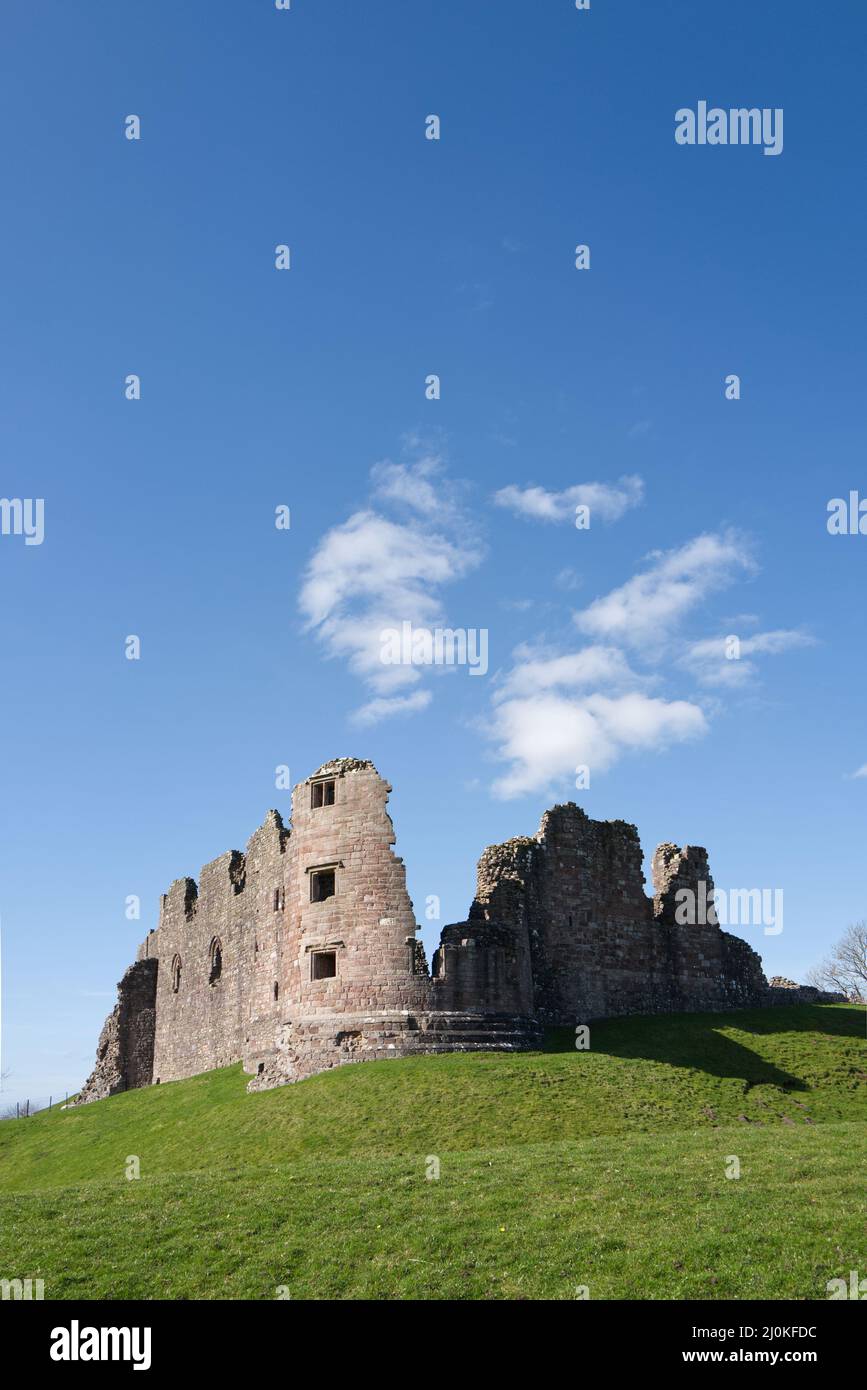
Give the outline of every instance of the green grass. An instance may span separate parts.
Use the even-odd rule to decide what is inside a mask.
[[[827,1280],[867,1266],[867,1207],[863,1179],[867,1132],[867,1057],[864,1009],[838,1006],[606,1021],[592,1026],[592,1051],[576,1053],[568,1034],[552,1035],[546,1051],[510,1056],[469,1054],[355,1065],[251,1097],[239,1067],[0,1127],[0,1276],[45,1278],[47,1298],[272,1298],[283,1284],[294,1298],[574,1298],[578,1285],[589,1285],[591,1298],[824,1298]],[[140,1180],[123,1176],[128,1155],[140,1159]],[[730,1154],[740,1159],[740,1179],[724,1176]],[[439,1158],[440,1178],[426,1178],[429,1156]]]

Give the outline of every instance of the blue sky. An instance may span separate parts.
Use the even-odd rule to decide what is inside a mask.
[[[298,781],[332,755],[369,756],[393,783],[392,813],[420,921],[428,894],[441,897],[440,925],[466,915],[483,846],[536,828],[546,805],[575,798],[593,815],[635,821],[647,856],[660,840],[706,844],[718,885],[784,889],[784,932],[743,931],[772,972],[800,977],[866,908],[862,878],[867,751],[863,715],[865,538],[828,536],[827,501],[867,486],[864,467],[863,56],[867,17],[857,6],[654,3],[462,0],[298,0],[284,13],[267,3],[48,4],[6,7],[0,97],[6,137],[2,245],[7,331],[2,340],[3,496],[46,499],[44,544],[0,535],[4,739],[0,892],[3,934],[3,1065],[11,1098],[73,1090],[90,1070],[100,1023],[169,882],[248,838],[269,807],[289,808],[273,770],[287,763]],[[372,645],[384,617],[488,631],[489,672],[383,670]],[[674,112],[698,103],[784,109],[784,149],[678,146]],[[592,497],[590,528],[575,529],[574,506]],[[721,637],[742,638],[739,664],[721,655]],[[574,269],[576,244],[591,246],[590,271]],[[127,374],[141,375],[141,400],[124,399]],[[275,270],[276,245],[291,246],[291,271]],[[142,921],[125,920],[127,895],[141,896]],[[126,635],[141,636],[141,660],[124,659]],[[591,766],[590,788],[574,790],[576,763]],[[425,140],[425,117],[440,115],[441,140]],[[741,399],[725,400],[727,374],[741,376]],[[141,117],[141,140],[123,137],[128,114]],[[428,374],[441,376],[441,399],[424,398]],[[274,528],[278,505],[291,507],[291,530]]]

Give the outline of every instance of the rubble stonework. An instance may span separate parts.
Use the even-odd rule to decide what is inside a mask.
[[[595,822],[572,802],[546,811],[538,833],[486,849],[479,863],[476,895],[466,922],[445,926],[429,973],[386,804],[391,789],[368,760],[338,759],[326,764],[293,791],[291,828],[272,810],[242,853],[233,850],[204,866],[199,879],[179,878],[162,898],[158,927],[149,934],[119,986],[118,1003],[102,1030],[95,1069],[79,1096],[79,1104],[144,1085],[175,1080],[241,1061],[255,1090],[289,1082],[347,1062],[457,1050],[510,1050],[536,1046],[545,1026],[569,1026],[603,1016],[741,1007],[793,1001],[793,990],[769,987],[750,945],[713,924],[679,925],[674,911],[678,889],[713,889],[704,848],[661,845],[653,858],[654,898],[645,894],[641,847],[635,827],[621,821]]]
[[[782,1005],[786,1006],[796,1003],[810,1004],[847,1002],[848,996],[840,992],[825,991],[813,986],[799,985],[782,977],[772,977],[769,987],[769,1003],[773,1005]]]
[[[118,1002],[106,1020],[99,1038],[95,1068],[79,1095],[79,1103],[112,1095],[151,1084],[153,1072],[153,1057],[155,1026],[155,1004],[158,964],[157,960],[149,959],[137,962],[128,968],[118,986]]]

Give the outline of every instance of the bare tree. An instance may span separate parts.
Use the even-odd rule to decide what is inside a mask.
[[[9,1104],[7,1104],[0,1112],[0,1120],[13,1119],[18,1117],[17,1107],[15,1103]],[[8,1069],[0,1073],[0,1091],[6,1089],[3,1083],[8,1080],[11,1073]]]
[[[47,1108],[43,1101],[26,1098],[16,1102],[6,1102],[5,1106],[0,1110],[0,1121],[12,1119],[27,1118]],[[2,1085],[10,1077],[11,1072],[7,1070],[0,1075],[0,1090],[8,1092],[8,1088]]]
[[[842,992],[854,1001],[867,1002],[867,920],[862,920],[849,926],[844,935],[834,947],[829,957],[810,971],[807,977],[808,983],[822,989]]]
[[[9,1103],[0,1113],[0,1120],[29,1118],[48,1108],[44,1101],[34,1100],[28,1097],[18,1102]]]

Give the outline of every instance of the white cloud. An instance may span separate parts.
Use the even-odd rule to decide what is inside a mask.
[[[853,779],[867,778],[867,763],[865,763],[849,776]]]
[[[656,688],[663,681],[657,658],[663,650],[671,659],[675,632],[685,617],[708,597],[755,569],[745,541],[733,532],[698,536],[683,546],[649,556],[638,574],[573,616],[579,629],[598,639],[573,652],[523,645],[513,651],[514,663],[494,690],[487,731],[504,769],[493,785],[494,794],[506,798],[574,785],[575,769],[587,765],[593,779],[630,752],[657,752],[707,733],[707,712],[693,700],[663,697]],[[778,629],[740,637],[740,660],[727,660],[725,636],[694,641],[666,667],[669,676],[688,673],[703,684],[741,684],[755,673],[757,659],[809,645],[815,640],[801,631]]]
[[[583,579],[580,574],[570,567],[565,567],[559,571],[554,581],[556,586],[565,591],[574,591],[583,585]]]
[[[702,534],[677,549],[651,554],[649,566],[624,584],[599,598],[575,615],[575,622],[581,631],[591,636],[641,646],[657,643],[661,646],[686,613],[713,592],[729,585],[741,574],[752,571],[754,567],[744,541],[731,531],[718,535]]]
[[[377,464],[370,471],[376,497],[386,501],[401,503],[422,514],[431,514],[451,509],[435,485],[441,470],[441,462],[438,456],[427,456],[414,465],[395,464],[387,460]]]
[[[432,696],[429,690],[421,690],[409,695],[388,698],[382,697],[372,700],[355,711],[351,717],[354,724],[366,727],[370,726],[392,716],[413,713],[425,708],[430,704]]]
[[[511,697],[526,697],[556,688],[567,689],[585,689],[603,685],[609,688],[638,683],[640,679],[630,668],[622,652],[612,647],[591,646],[577,652],[560,655],[546,655],[523,645],[515,650],[516,665],[498,689],[494,698],[498,702]]]
[[[721,623],[725,625],[727,631],[739,632],[743,630],[747,627],[757,627],[760,621],[759,615],[752,613],[740,613],[740,614],[725,616],[721,618]]]
[[[775,655],[791,650],[815,645],[815,639],[809,634],[796,630],[779,629],[743,638],[734,633],[691,643],[678,662],[679,666],[690,671],[701,684],[737,688],[748,684],[758,673],[757,665],[751,657],[763,655]],[[737,646],[731,641],[736,638]]]
[[[521,487],[510,485],[495,492],[493,500],[496,505],[506,508],[524,519],[555,523],[574,521],[576,506],[583,505],[589,506],[591,522],[596,518],[609,522],[618,520],[627,510],[640,504],[643,498],[644,486],[640,476],[624,476],[617,486],[596,482],[579,484],[559,492],[552,492],[537,486]]]
[[[620,648],[593,645],[570,653],[553,653],[521,645],[514,652],[515,664],[495,693],[487,730],[499,758],[510,766],[492,785],[495,796],[510,798],[530,792],[543,792],[574,779],[575,768],[586,764],[593,774],[605,771],[628,751],[659,750],[674,742],[702,735],[706,729],[705,717],[698,705],[652,697],[645,690],[652,679],[634,672]]]
[[[657,751],[673,743],[702,735],[706,729],[705,717],[699,707],[684,701],[669,701],[650,697],[637,691],[613,697],[596,693],[573,699],[553,691],[545,694],[507,700],[496,707],[493,730],[500,757],[512,764],[493,784],[494,795],[507,799],[531,792],[541,792],[564,781],[579,765],[588,765],[592,775],[610,768],[626,751]]]
[[[374,722],[390,714],[422,709],[430,700],[384,699],[423,680],[421,669],[409,664],[384,664],[382,660],[382,633],[409,621],[416,627],[448,627],[440,595],[442,587],[461,578],[480,563],[482,552],[446,485],[436,486],[441,463],[427,456],[414,466],[378,464],[372,472],[375,496],[383,506],[397,505],[405,519],[395,520],[373,506],[357,512],[325,533],[312,555],[303,578],[299,604],[307,630],[314,632],[329,657],[345,660],[353,674],[362,679],[379,698],[357,712],[362,722]],[[431,521],[438,516],[447,522],[448,536]]]

